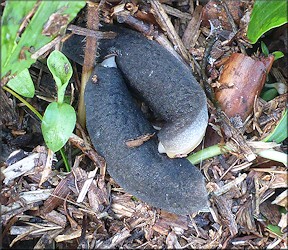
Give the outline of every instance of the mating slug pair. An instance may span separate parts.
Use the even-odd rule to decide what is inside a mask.
[[[85,91],[86,123],[89,134],[93,144],[97,151],[106,158],[109,173],[121,187],[138,198],[152,205],[173,213],[182,214],[189,214],[207,207],[207,193],[203,176],[199,170],[184,158],[171,159],[178,155],[184,155],[190,153],[201,141],[205,133],[208,120],[208,114],[205,94],[187,66],[178,60],[164,48],[154,41],[149,40],[140,33],[120,27],[112,28],[117,34],[115,39],[99,41],[99,54],[105,57],[112,48],[118,51],[115,64],[109,65],[106,60],[102,64],[97,64],[88,83]],[[164,126],[157,132],[146,118],[131,96],[131,91],[137,94],[149,107],[157,118],[165,121]],[[81,63],[82,60],[80,56],[83,46],[82,41],[83,37],[74,36],[63,46],[63,52],[74,61]],[[127,147],[127,141],[146,135],[151,135],[156,132],[156,136],[152,137],[141,145],[134,147]],[[97,74],[97,82],[92,80]]]

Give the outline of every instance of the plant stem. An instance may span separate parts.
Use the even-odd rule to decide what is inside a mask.
[[[71,168],[68,162],[67,156],[65,154],[63,148],[61,148],[60,151],[64,164],[67,172],[70,172],[71,170]]]
[[[95,63],[97,47],[97,38],[88,36],[86,39],[85,53],[84,58],[84,62],[82,70],[81,86],[80,91],[78,110],[78,120],[80,124],[84,129],[86,125],[86,113],[84,101],[84,95],[86,84],[88,81],[93,70]],[[100,4],[98,5],[89,1],[88,0],[87,7],[87,28],[91,29],[92,30],[98,30],[99,20],[98,12]]]
[[[9,88],[8,88],[5,86],[2,87],[2,88],[11,94],[24,104],[41,120],[42,122],[43,117],[34,107],[23,98],[15,92]]]
[[[193,164],[197,164],[207,159],[220,155],[224,153],[227,153],[232,150],[229,146],[225,145],[216,144],[216,145],[211,146],[197,152],[191,155],[186,158],[188,160]],[[270,160],[276,161],[282,163],[286,166],[287,166],[287,154],[277,151],[273,149],[260,150],[256,148],[253,149],[255,150],[257,155]]]
[[[65,92],[67,85],[65,87],[65,84],[59,88],[57,86],[57,102],[60,104],[62,104],[64,101]]]
[[[29,108],[42,122],[43,117],[34,107],[18,94],[9,88],[5,86],[1,87],[6,91],[13,95],[15,97]],[[70,172],[71,170],[71,168],[67,160],[67,158],[63,150],[63,148],[62,148],[59,150],[63,159],[67,172]]]
[[[229,152],[229,147],[225,145],[216,144],[216,145],[211,146],[197,152],[187,157],[186,159],[190,161],[190,163],[195,164],[197,164],[204,160],[208,159],[215,156],[220,155],[224,153]]]

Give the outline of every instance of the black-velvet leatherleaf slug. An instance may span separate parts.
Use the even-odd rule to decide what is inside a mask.
[[[155,41],[149,40],[141,34],[131,30],[116,26],[116,28],[112,26],[108,29],[115,31],[118,35],[115,39],[107,40],[101,40],[99,47],[100,59],[111,52],[115,52],[119,55],[116,58],[117,65],[127,80],[127,85],[142,97],[155,114],[155,115],[167,122],[157,134],[160,142],[158,148],[161,153],[165,153],[170,157],[185,155],[191,152],[201,141],[204,135],[208,121],[208,115],[206,97],[202,89],[192,74],[190,69],[183,63],[178,60],[169,52]],[[79,48],[83,48],[80,38],[69,39],[63,52],[76,61],[81,63],[84,59],[80,57]]]
[[[205,94],[186,65],[177,60],[173,55],[157,43],[149,40],[139,33],[123,28],[111,29],[119,34],[115,39],[100,41],[100,58],[112,52],[117,53],[116,62],[119,69],[96,66],[95,70],[92,75],[97,75],[97,82],[93,84],[92,77],[87,85],[85,93],[87,128],[94,146],[106,159],[109,173],[125,190],[146,202],[162,209],[179,214],[186,214],[194,212],[207,207],[207,193],[204,183],[204,179],[199,170],[186,159],[170,159],[165,155],[158,154],[165,152],[172,158],[178,155],[184,155],[192,151],[200,142],[205,132],[208,118]],[[157,134],[159,141],[154,137],[139,147],[128,147],[126,142],[144,135],[155,132],[150,124],[134,103],[127,86],[137,93],[148,105],[155,115],[167,122]],[[79,54],[80,38],[68,41],[64,48],[64,52],[69,57],[78,62],[82,61]],[[75,45],[78,55],[73,54]]]
[[[132,98],[125,84],[120,72],[117,68],[106,68],[102,66],[97,66],[91,76],[97,75],[97,82],[94,84],[91,77],[86,88],[85,97],[87,124],[87,128],[93,144],[99,153],[105,157],[110,175],[114,178],[116,182],[128,192],[140,199],[152,205],[177,214],[188,214],[202,209],[207,206],[207,192],[206,194],[204,179],[200,171],[196,168],[187,160],[183,158],[179,159],[170,159],[166,156],[158,153],[156,138],[152,138],[138,147],[127,147],[126,142],[142,135],[154,133],[154,129],[146,119]]]

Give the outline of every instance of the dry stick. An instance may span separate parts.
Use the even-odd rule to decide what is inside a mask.
[[[78,116],[79,122],[83,128],[86,126],[86,113],[84,101],[84,94],[87,81],[88,81],[94,67],[95,63],[96,54],[97,48],[97,39],[94,37],[88,36],[86,39],[85,53],[84,58],[84,62],[82,72],[81,85],[79,102],[78,109]],[[87,4],[88,8],[87,13],[88,13],[87,22],[87,28],[96,31],[98,28],[99,23],[98,10],[101,3],[98,5],[91,3],[93,2],[88,2]]]
[[[234,21],[233,16],[232,16],[228,7],[226,3],[227,2],[225,2],[221,0],[216,0],[220,2],[220,3],[223,7],[226,13],[227,17],[228,20],[232,28],[233,33],[237,35],[238,29]],[[242,54],[246,55],[246,51],[243,45],[244,44],[238,43],[239,49],[240,47],[241,53],[244,53]]]
[[[190,8],[189,6],[189,11],[192,15],[193,13],[195,8],[194,7],[194,0],[189,0],[189,4]],[[198,6],[198,5],[197,4],[197,6]]]
[[[111,39],[116,37],[116,33],[111,31],[106,32],[98,31],[93,30],[89,29],[74,25],[73,26],[72,24],[67,27],[67,30],[69,30],[74,34],[80,35],[82,36],[93,37],[97,39]]]
[[[192,14],[192,19],[189,21],[187,26],[182,37],[182,40],[184,45],[188,51],[194,47],[196,43],[201,32],[200,27],[202,15],[202,6],[198,4]],[[200,76],[201,76],[201,68],[197,61],[194,57],[195,56],[191,55],[194,65],[192,65],[192,70]]]
[[[31,55],[31,59],[37,60],[40,56],[44,54],[49,50],[55,46],[59,43],[60,43],[61,40],[64,39],[70,35],[65,35],[63,36],[58,36],[56,37],[51,41],[42,47]]]
[[[191,57],[183,44],[172,23],[162,6],[159,2],[158,0],[151,0],[151,6],[153,10],[153,14],[156,20],[163,30],[167,32],[167,35],[170,40],[173,44],[176,49],[180,54],[185,61],[190,65],[191,61]]]
[[[85,141],[81,138],[74,134],[72,134],[69,138],[69,142],[76,147],[80,149],[86,155],[95,163],[97,167],[101,168],[105,168],[106,164],[106,163],[103,157],[98,154],[89,143],[85,143]]]
[[[182,39],[184,45],[188,50],[194,47],[195,44],[200,33],[199,31],[201,22],[202,14],[202,6],[198,5],[195,9],[194,14],[193,12],[192,18],[189,22],[186,29],[185,29]]]
[[[177,17],[181,19],[186,19],[190,20],[192,18],[191,14],[184,12],[181,11],[168,5],[164,4],[162,4],[163,9],[165,10],[167,14]]]

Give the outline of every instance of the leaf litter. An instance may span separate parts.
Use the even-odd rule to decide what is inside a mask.
[[[60,248],[100,248],[107,249],[119,247],[124,248],[196,248],[209,249],[230,248],[287,248],[287,167],[278,161],[259,157],[257,150],[272,149],[278,152],[287,152],[287,140],[280,144],[260,142],[271,133],[279,122],[286,107],[287,93],[284,93],[269,101],[264,101],[259,95],[264,85],[261,81],[258,96],[245,105],[253,110],[247,115],[236,109],[233,114],[239,112],[239,116],[228,117],[226,123],[220,122],[212,99],[208,102],[210,119],[203,147],[225,142],[233,151],[203,161],[198,165],[206,177],[206,186],[209,193],[209,210],[188,216],[171,214],[144,203],[124,191],[107,173],[105,161],[93,148],[85,131],[78,125],[79,135],[73,134],[65,148],[72,169],[70,173],[64,172],[61,157],[57,154],[53,156],[39,141],[33,146],[33,137],[28,143],[24,136],[39,131],[39,123],[29,111],[9,95],[1,94],[1,99],[4,106],[1,119],[2,133],[1,180],[1,223],[3,228],[2,241],[5,247],[16,248],[23,243],[32,248],[51,248],[55,244]],[[247,15],[251,14],[252,1],[211,1],[197,5],[194,1],[176,1],[163,0],[139,5],[132,1],[123,5],[116,1],[101,1],[100,21],[110,22],[112,18],[119,19],[125,17],[124,22],[145,33],[147,24],[154,25],[150,34],[157,33],[162,45],[167,46],[169,40],[182,59],[189,62],[200,82],[202,60],[207,60],[205,71],[207,82],[215,89],[223,89],[219,80],[231,55],[237,53],[246,54],[252,47],[245,38],[243,29],[247,28]],[[287,85],[287,75],[280,73],[285,71],[279,62],[276,68],[273,63],[269,76]],[[42,84],[40,78],[36,95],[51,96],[55,95],[55,90],[48,84]],[[31,69],[34,76],[47,74],[47,68],[38,61]],[[32,100],[38,111],[43,111],[47,103],[36,97]],[[215,29],[220,38],[217,43],[208,45]],[[143,138],[130,139],[129,143],[141,144],[147,139]],[[230,90],[236,85],[232,80],[223,87]],[[79,93],[77,74],[73,84]],[[258,59],[261,53],[255,50],[254,55]],[[78,15],[78,21],[83,17],[83,12]],[[236,74],[233,70],[225,74],[231,75]],[[25,153],[16,152],[20,147]],[[205,54],[210,45],[210,53]]]

